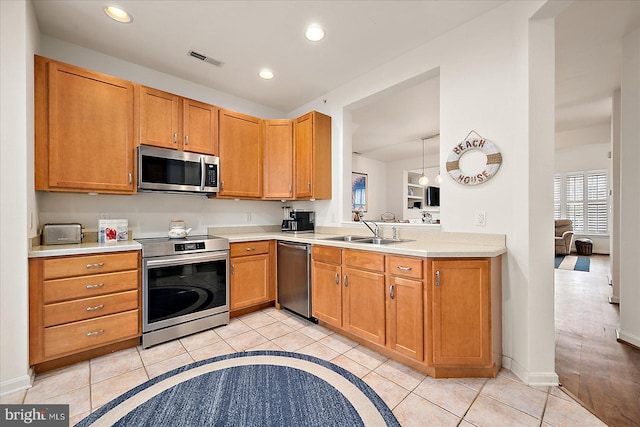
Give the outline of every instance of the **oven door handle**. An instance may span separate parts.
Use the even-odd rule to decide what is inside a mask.
[[[144,261],[147,268],[155,268],[168,266],[183,265],[193,263],[212,261],[227,260],[228,258],[228,253],[226,252],[215,254],[208,253],[206,254],[194,254],[179,256],[162,257],[155,259],[148,259]]]

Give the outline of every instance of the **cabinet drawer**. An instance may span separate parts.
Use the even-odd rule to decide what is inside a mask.
[[[341,249],[334,247],[320,246],[312,245],[312,260],[316,261],[340,265],[341,261]]]
[[[235,257],[251,255],[264,254],[269,254],[269,241],[256,241],[254,242],[232,243],[230,246],[230,257]]]
[[[84,256],[56,258],[54,259],[48,259],[43,261],[43,280],[77,276],[81,276],[127,270],[133,270],[138,268],[138,252],[127,252],[125,253],[105,254]]]
[[[378,253],[353,250],[344,250],[342,254],[342,262],[343,266],[347,266],[365,269],[374,271],[383,272],[385,271],[385,255]]]
[[[44,306],[44,325],[45,327],[83,320],[116,313],[132,310],[138,308],[138,291],[134,290],[110,295],[82,299],[65,302],[50,304]]]
[[[43,299],[45,304],[67,300],[90,297],[119,292],[138,289],[139,279],[138,280],[139,273],[137,269],[129,271],[78,277],[44,281],[43,292]]]
[[[59,326],[44,328],[44,356],[48,357],[86,350],[112,342],[134,337],[139,335],[139,319],[138,310],[104,316],[94,319],[75,322]]]
[[[423,279],[423,263],[421,259],[388,255],[387,257],[388,261],[388,269],[389,273],[396,276],[400,276],[418,279]]]

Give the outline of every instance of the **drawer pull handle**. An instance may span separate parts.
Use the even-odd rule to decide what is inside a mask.
[[[344,286],[347,287],[348,287],[348,275],[345,275],[344,278]]]
[[[232,264],[231,273],[233,275],[235,275],[235,264]]]
[[[97,283],[99,284],[94,284],[86,285],[86,289],[90,289],[101,288],[104,286],[104,283]]]
[[[86,264],[86,268],[99,268],[104,266],[104,263],[95,263],[91,264]]]
[[[438,269],[435,273],[436,277],[435,286],[440,286],[440,272]]]
[[[254,251],[257,249],[254,247],[250,247],[246,248],[246,251]]]
[[[103,308],[104,308],[104,304],[100,304],[102,305],[99,305],[91,307],[88,307],[87,306],[86,311],[90,311],[99,310]]]
[[[89,332],[85,335],[88,337],[100,335],[104,333],[105,331],[104,329],[100,329],[100,330],[92,332]]]
[[[397,268],[398,270],[405,271],[411,271],[412,269],[412,267],[407,267],[398,265]]]
[[[389,290],[390,299],[394,299],[394,285],[390,285]]]
[[[185,145],[188,145],[189,143],[189,136],[187,135],[185,135]]]
[[[336,285],[339,285],[339,273],[336,273],[335,276],[335,281]]]

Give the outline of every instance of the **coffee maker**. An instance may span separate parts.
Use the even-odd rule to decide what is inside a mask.
[[[282,232],[310,233],[314,233],[315,223],[315,211],[300,210],[294,209],[289,212],[289,218],[282,219]]]

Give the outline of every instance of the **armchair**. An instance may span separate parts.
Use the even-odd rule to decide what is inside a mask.
[[[573,236],[572,221],[567,219],[562,219],[558,220],[555,220],[555,255],[566,255],[570,254]]]

